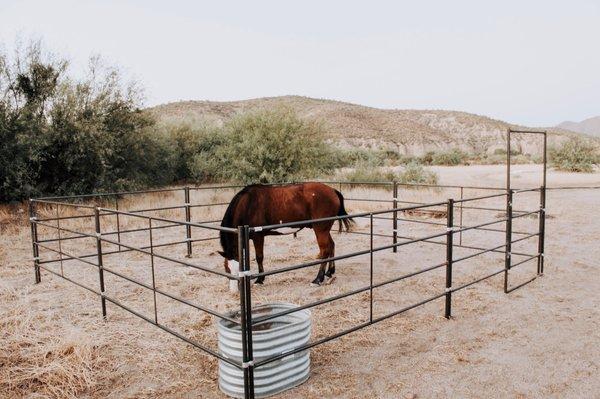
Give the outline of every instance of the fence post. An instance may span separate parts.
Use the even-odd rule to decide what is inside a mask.
[[[101,300],[102,314],[103,318],[106,319],[106,308],[105,289],[103,267],[102,244],[101,236],[100,215],[100,207],[95,207],[95,227],[96,235],[97,257],[98,266],[99,274],[99,280]]]
[[[242,339],[242,365],[244,377],[244,397],[248,399],[254,399],[254,367],[252,343],[252,317],[251,288],[250,279],[248,275],[250,270],[249,249],[249,226],[238,226],[238,249],[239,271],[240,302],[241,312],[240,316]]]
[[[185,212],[186,222],[189,223],[191,222],[190,196],[189,187],[186,186],[184,189],[185,203]],[[187,254],[187,258],[191,257],[192,253],[191,231],[191,227],[188,223],[186,226]]]
[[[153,234],[152,230],[153,228],[152,224],[152,220],[150,217],[148,220],[149,233],[150,255],[151,264],[152,282],[153,299],[154,311],[154,316],[155,324],[158,325],[157,310],[156,287],[155,271],[154,262],[154,253]]]
[[[546,187],[541,185],[540,192],[540,209],[538,217],[539,217],[539,225],[538,248],[538,256],[537,275],[543,275],[544,271],[544,243],[545,235],[546,199]]]
[[[506,199],[506,223],[505,234],[506,232],[505,241],[505,258],[504,281],[504,293],[508,293],[508,273],[511,267],[512,230],[513,209],[513,190],[508,188]]]
[[[115,196],[115,209],[117,212],[115,213],[116,217],[117,236],[117,240],[120,244],[121,243],[120,221],[119,214],[119,205],[118,198],[119,197]],[[120,252],[122,248],[121,245],[118,246],[118,251]]]
[[[373,213],[370,213],[370,314],[369,312],[370,317],[369,319],[371,324],[373,321],[373,246],[374,248],[373,241]]]
[[[398,208],[398,185],[396,181],[393,181],[393,210],[394,208],[393,215],[393,245],[394,243],[393,252],[397,254],[398,247],[394,244],[397,244],[398,226],[398,222],[397,219],[398,213],[396,209]]]
[[[447,223],[446,246],[446,275],[445,318],[449,319],[451,316],[451,306],[452,284],[452,274],[453,252],[453,231],[454,225],[453,221],[454,205],[454,199],[448,199],[447,206]]]
[[[37,218],[35,206],[33,200],[29,199],[29,213],[31,228],[32,250],[33,254],[34,270],[34,278],[35,284],[39,284],[41,281],[41,275],[39,263],[39,249],[38,245]]]
[[[60,220],[59,205],[57,204],[55,205],[56,209],[57,230],[58,248],[60,263],[61,276],[64,277],[63,255],[62,248],[62,240],[61,233]]]
[[[459,233],[459,245],[462,245],[462,237],[463,233],[462,229],[463,225],[463,206],[464,192],[464,188],[462,185],[460,188],[460,200],[461,198],[460,207],[460,216],[459,225],[461,229]]]

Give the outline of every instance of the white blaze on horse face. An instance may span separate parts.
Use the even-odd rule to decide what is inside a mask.
[[[229,264],[230,270],[232,275],[234,276],[238,276],[239,270],[239,264],[238,262],[234,260],[230,260],[228,264]],[[238,291],[238,281],[236,280],[229,280],[229,288],[230,292],[237,293]]]

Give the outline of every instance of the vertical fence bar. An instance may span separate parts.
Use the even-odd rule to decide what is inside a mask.
[[[545,236],[546,200],[546,187],[542,186],[540,189],[540,208],[538,217],[539,219],[539,226],[538,247],[538,251],[537,274],[541,276],[544,272],[544,246]]]
[[[249,395],[251,399],[254,399],[255,395],[254,390],[254,364],[253,347],[252,314],[251,284],[251,280],[247,274],[245,274],[243,279],[246,289],[245,288],[246,301],[246,319],[248,328],[247,329],[247,347],[249,363],[248,369],[249,383]],[[249,232],[249,227],[247,224],[244,228],[244,272],[249,273],[250,271],[250,255]]]
[[[393,181],[393,210],[394,208],[393,215],[393,244],[397,244],[398,226],[398,220],[397,222],[398,213],[396,210],[398,207],[398,185],[396,181]],[[393,246],[393,252],[396,253],[398,249],[397,250],[397,246]]]
[[[453,254],[453,230],[454,224],[453,220],[454,204],[454,199],[449,199],[447,203],[447,224],[446,247],[446,279],[445,314],[445,318],[449,319],[451,316],[452,274]]]
[[[118,198],[119,197],[115,196],[115,209],[117,212],[115,213],[116,217],[117,238],[117,240],[120,244],[121,241],[120,223],[119,212],[119,205]],[[122,247],[119,244],[118,249],[119,253],[120,252]]]
[[[505,240],[505,258],[504,281],[504,292],[508,294],[508,274],[512,264],[511,258],[512,242],[512,230],[513,210],[512,212],[513,204],[513,190],[508,189],[506,199],[506,213]]]
[[[102,316],[106,320],[106,305],[105,292],[104,275],[103,268],[102,245],[101,235],[100,214],[100,208],[95,206],[95,226],[96,236],[97,254],[97,258],[99,274],[99,281],[101,297]]]
[[[152,283],[153,297],[154,311],[155,323],[158,324],[157,313],[156,289],[155,274],[153,244],[152,219],[150,217],[148,220],[149,224],[149,229],[150,257],[151,263]]]
[[[460,220],[459,225],[462,228],[463,224],[463,201],[462,201],[464,198],[464,187],[461,186],[460,189],[460,197],[461,201],[459,206],[460,208]],[[459,245],[462,245],[462,237],[463,233],[462,229],[461,230],[459,233]]]
[[[539,225],[538,250],[538,274],[543,276],[544,270],[544,252],[545,230],[546,208],[546,193],[547,161],[547,132],[544,132],[543,141],[543,182],[540,191],[540,202]]]
[[[64,272],[62,246],[61,230],[60,223],[60,219],[59,206],[60,205],[56,204],[56,209],[57,227],[58,249],[60,262],[61,276],[65,277],[64,276]]]
[[[185,212],[186,222],[191,222],[190,193],[189,187],[186,186],[184,189],[185,207]],[[191,226],[188,224],[186,227],[187,250],[187,258],[191,257],[192,253],[191,230]]]
[[[238,284],[240,301],[240,324],[242,343],[242,361],[244,385],[244,397],[249,399],[249,377],[248,370],[246,366],[249,357],[247,347],[247,334],[248,324],[246,318],[246,297],[245,292],[246,286],[242,281],[238,280]],[[242,272],[244,268],[244,256],[245,252],[244,243],[244,234],[243,227],[238,226],[237,240],[238,242],[238,254],[239,272]]]
[[[39,252],[38,241],[37,220],[36,209],[33,201],[30,198],[29,203],[29,213],[31,228],[32,247],[34,267],[34,280],[36,284],[41,283],[41,276],[39,262]]]
[[[374,257],[373,248],[373,215],[371,212],[370,217],[370,314],[369,312],[370,317],[369,319],[371,324],[373,321],[373,255]]]
[[[507,191],[511,189],[511,179],[510,181],[511,173],[511,129],[509,128],[507,129],[506,144],[506,150],[507,154],[506,163],[506,187]]]
[[[240,319],[242,339],[242,363],[244,379],[244,397],[250,399],[254,398],[254,381],[253,362],[252,339],[252,320],[251,297],[250,293],[251,285],[247,273],[250,269],[249,258],[249,241],[248,226],[238,226],[238,251],[239,269],[241,280],[239,280],[240,296]]]

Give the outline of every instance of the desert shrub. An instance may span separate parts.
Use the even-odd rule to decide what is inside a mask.
[[[502,148],[497,148],[499,149],[495,149],[493,153],[495,155],[504,155],[506,158],[507,153],[506,149]],[[511,149],[511,156],[522,154],[519,150],[513,149]]]
[[[438,175],[434,172],[426,168],[422,165],[416,162],[412,162],[407,164],[401,172],[397,176],[396,181],[403,183],[431,184],[437,184],[438,180]]]
[[[226,142],[226,137],[222,130],[214,126],[202,123],[192,123],[188,121],[183,121],[178,123],[172,123],[160,124],[152,128],[153,134],[162,142],[161,147],[165,149],[166,156],[163,161],[166,169],[171,172],[171,181],[184,181],[193,178],[199,181],[211,181],[215,179],[215,174],[218,168],[208,168],[200,166],[202,161],[207,165],[214,161],[215,150]]]
[[[419,162],[425,165],[432,165],[434,160],[435,152],[431,151],[429,151],[419,158]]]
[[[397,162],[401,159],[401,155],[395,151],[380,149],[354,148],[346,148],[332,147],[333,154],[335,161],[335,166],[339,168],[344,167],[355,167],[363,164],[367,164],[376,167]]]
[[[75,79],[68,75],[68,61],[43,52],[40,42],[30,43],[26,49],[17,51],[14,60],[0,52],[0,184],[0,201],[18,200],[39,194],[77,194],[95,191],[129,189],[151,184],[162,184],[170,178],[168,171],[162,164],[166,150],[160,141],[145,130],[154,122],[139,109],[141,105],[140,91],[135,84],[124,84],[118,70],[106,66],[96,57],[90,61],[87,77]]]
[[[595,163],[598,163],[598,154],[596,149],[591,143],[580,138],[573,137],[558,147],[551,148],[549,152],[550,156],[550,160],[553,166],[560,170],[575,172],[593,172],[593,167]]]
[[[350,183],[371,182],[387,182],[394,181],[397,177],[393,171],[389,170],[385,170],[379,167],[375,167],[368,164],[359,164],[358,166],[339,175],[339,179]]]
[[[341,174],[339,178],[344,181],[352,183],[367,182],[387,182],[396,181],[402,183],[435,184],[439,181],[436,173],[415,162],[411,162],[405,166],[401,172],[397,173],[391,170],[387,170],[377,167],[373,167],[367,164],[363,164],[351,170]]]
[[[446,152],[436,153],[432,154],[431,165],[442,165],[453,166],[457,165],[466,164],[469,158],[468,154],[456,148]]]
[[[302,121],[290,109],[282,109],[253,112],[235,117],[226,123],[219,143],[204,154],[200,153],[194,156],[190,167],[194,178],[199,181],[214,180],[231,180],[245,183],[256,182],[273,183],[304,179],[330,172],[336,163],[330,147],[325,144],[321,126],[317,123]]]

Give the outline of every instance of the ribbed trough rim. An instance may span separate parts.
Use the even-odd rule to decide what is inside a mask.
[[[265,330],[258,328],[262,323],[257,324],[252,326],[252,335],[258,335],[276,332],[282,329],[286,329],[306,322],[306,320],[311,318],[311,311],[308,309],[299,309],[298,311],[281,316],[274,319],[267,320],[263,323],[275,323],[285,321],[284,325],[279,326]],[[265,314],[261,310],[278,308],[282,310],[286,310],[298,308],[299,306],[293,303],[281,302],[273,302],[275,303],[262,304],[252,308],[252,316],[261,316]],[[239,324],[235,324],[230,321],[223,319],[218,319],[218,327],[227,331],[236,332],[240,331]],[[241,311],[237,310],[226,313],[226,315],[232,319],[239,320]],[[291,322],[286,322],[291,319],[297,319]]]

